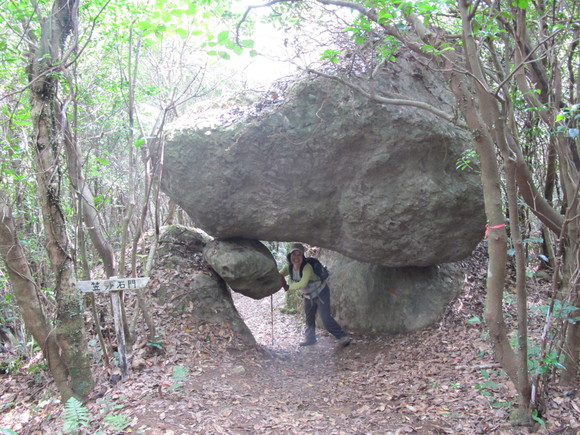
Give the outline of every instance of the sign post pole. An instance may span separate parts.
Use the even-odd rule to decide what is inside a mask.
[[[76,283],[77,288],[83,292],[88,293],[109,293],[111,299],[114,322],[118,345],[119,364],[122,379],[126,379],[129,374],[129,362],[130,356],[127,355],[127,348],[123,318],[122,313],[122,293],[126,290],[136,290],[145,287],[149,280],[149,277],[130,278],[123,278],[111,277],[106,280],[80,281]]]
[[[119,366],[121,370],[121,375],[122,379],[126,379],[129,374],[129,370],[128,359],[131,358],[127,354],[125,331],[122,313],[121,301],[122,291],[113,291],[110,292],[115,330],[117,338],[119,361]]]

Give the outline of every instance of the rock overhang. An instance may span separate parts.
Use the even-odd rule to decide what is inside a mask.
[[[456,261],[469,256],[483,235],[485,224],[481,186],[478,173],[456,170],[456,163],[463,151],[471,145],[471,136],[464,130],[421,109],[377,104],[330,80],[320,78],[296,83],[283,104],[275,107],[256,119],[215,127],[211,130],[185,128],[172,130],[166,141],[162,187],[192,218],[195,224],[217,238],[237,237],[273,241],[301,241],[333,250],[360,261],[391,267],[426,266]],[[424,90],[428,103],[452,106],[451,95],[443,90]],[[426,83],[414,83],[407,78],[404,82],[405,86],[426,87]],[[409,95],[418,95],[420,91],[414,90]]]

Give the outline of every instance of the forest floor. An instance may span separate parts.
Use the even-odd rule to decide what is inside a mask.
[[[237,343],[228,326],[200,322],[187,313],[174,317],[157,307],[154,315],[163,337],[160,353],[155,346],[136,346],[131,377],[121,382],[102,366],[95,367],[96,387],[94,393],[84,405],[86,426],[76,433],[215,434],[518,434],[535,432],[541,434],[580,434],[580,396],[577,389],[569,390],[553,385],[540,420],[532,428],[513,426],[508,420],[516,402],[514,389],[493,358],[489,342],[481,323],[484,295],[485,259],[480,255],[465,263],[466,280],[462,293],[450,306],[440,322],[423,330],[402,335],[353,335],[353,342],[346,348],[338,346],[326,332],[319,332],[317,345],[304,348],[297,346],[302,337],[302,314],[283,314],[284,296],[282,291],[269,298],[258,301],[234,294],[236,307],[255,336],[258,346],[249,350]],[[35,434],[63,433],[63,409],[47,375],[40,371],[33,373],[24,367],[8,375],[1,375],[0,433]],[[546,303],[548,282],[530,281],[531,308]],[[541,330],[541,318],[531,318],[532,330]]]

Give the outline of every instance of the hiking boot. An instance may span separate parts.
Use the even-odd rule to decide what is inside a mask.
[[[299,346],[307,346],[314,345],[316,342],[316,340],[308,340],[308,339],[304,341],[299,343]]]
[[[338,340],[339,345],[340,345],[344,347],[348,346],[351,343],[352,339],[348,336],[344,336]]]

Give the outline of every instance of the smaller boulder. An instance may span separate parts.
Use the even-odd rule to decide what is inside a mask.
[[[281,289],[281,283],[275,260],[268,248],[258,241],[238,238],[221,240],[217,239],[208,243],[203,250],[204,259],[213,269],[229,286],[232,290],[254,299],[260,299],[272,295]]]
[[[208,242],[212,240],[212,237],[200,229],[187,227],[178,224],[167,227],[161,235],[159,242],[162,253],[165,246],[169,247],[174,250],[179,246],[183,247],[184,252],[200,253]]]

